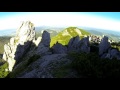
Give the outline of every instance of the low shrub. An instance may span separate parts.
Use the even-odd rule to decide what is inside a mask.
[[[83,75],[81,76],[86,77],[90,78],[92,77],[101,78],[109,78],[107,77],[114,78],[120,78],[120,61],[116,59],[111,59],[113,60],[107,59],[103,59],[99,58],[99,56],[95,53],[88,53],[90,54],[82,53],[74,53],[70,54],[74,59],[72,63],[71,62],[72,68],[76,70],[80,76]]]

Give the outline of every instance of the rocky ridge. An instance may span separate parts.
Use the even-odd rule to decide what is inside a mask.
[[[11,72],[16,72],[21,71],[17,69],[23,68],[24,70],[20,72],[19,73],[18,75],[14,75],[14,77],[31,78],[52,78],[55,76],[51,73],[55,72],[53,70],[60,67],[63,65],[69,64],[72,60],[71,59],[67,57],[67,54],[71,52],[81,52],[90,53],[90,45],[89,36],[84,38],[80,40],[80,37],[78,36],[71,38],[68,44],[69,45],[64,46],[58,42],[55,44],[50,48],[50,43],[51,41],[50,34],[46,31],[43,32],[42,37],[38,37],[36,40],[35,28],[33,24],[29,21],[25,22],[24,21],[17,31],[17,35],[15,37],[11,38],[9,43],[4,45],[4,50],[3,59],[8,62],[9,65],[8,70]],[[102,38],[98,47],[99,49],[99,56],[102,58],[107,58],[111,59],[115,57],[116,58],[120,60],[120,52],[115,49],[112,49],[110,44],[108,40],[108,37],[104,36],[103,39]],[[76,72],[73,71],[74,74],[70,76],[76,77]],[[30,64],[29,62],[34,62]],[[69,74],[71,73],[69,72],[68,72]]]

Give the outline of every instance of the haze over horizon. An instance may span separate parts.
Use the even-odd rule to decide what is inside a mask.
[[[74,26],[78,27],[79,26],[95,28],[102,29],[118,31],[120,31],[120,12],[0,12],[0,30],[13,29],[15,29],[16,30],[20,25],[22,21],[26,21],[28,20],[32,22],[33,24],[34,22],[35,27],[41,26],[45,26],[60,27],[65,27]]]

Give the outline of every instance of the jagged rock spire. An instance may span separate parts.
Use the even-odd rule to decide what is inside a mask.
[[[19,38],[19,42],[22,44],[24,42],[31,41],[35,39],[35,29],[34,24],[29,21],[25,21],[27,22],[23,22],[21,26],[18,28],[17,33],[17,37]]]
[[[9,63],[9,69],[8,67],[9,71],[12,71],[12,69],[16,61],[19,61],[17,60],[21,59],[22,56],[26,53],[28,49],[31,45],[31,43],[25,43],[28,42],[32,42],[35,38],[35,28],[33,24],[34,23],[29,22],[31,21],[25,21],[27,22],[22,22],[21,26],[19,27],[17,31],[17,35],[16,36],[11,38],[10,41],[10,43],[4,45],[4,50],[3,59]]]
[[[102,40],[99,45],[99,54],[100,56],[106,52],[108,51],[108,50],[111,46],[109,42],[108,41],[108,37],[104,36]]]

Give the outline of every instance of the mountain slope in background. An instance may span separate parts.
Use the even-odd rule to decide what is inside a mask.
[[[120,32],[113,31],[105,30],[85,30],[87,31],[94,35],[101,36],[106,35],[104,36],[108,36],[109,39],[115,41],[115,42],[119,42],[120,40]]]
[[[76,27],[69,27],[64,30],[60,32],[54,37],[51,38],[51,41],[50,46],[54,46],[53,45],[57,43],[55,42],[58,42],[62,44],[63,45],[67,45],[70,39],[77,36],[80,36],[80,38],[86,37],[86,36],[90,35],[90,33],[82,29],[80,29]]]
[[[17,31],[13,29],[9,29],[7,30],[0,30],[0,36],[15,36],[16,32]]]
[[[104,36],[102,35],[108,36],[109,39],[115,41],[116,42],[120,42],[120,31],[111,30],[101,29],[88,27],[81,27],[83,26],[79,27],[89,32],[94,35],[100,36]]]
[[[36,31],[36,37],[42,36],[42,34],[45,30],[46,31],[50,33],[50,37],[56,36],[58,33],[56,30],[46,29],[44,30],[40,30]]]

